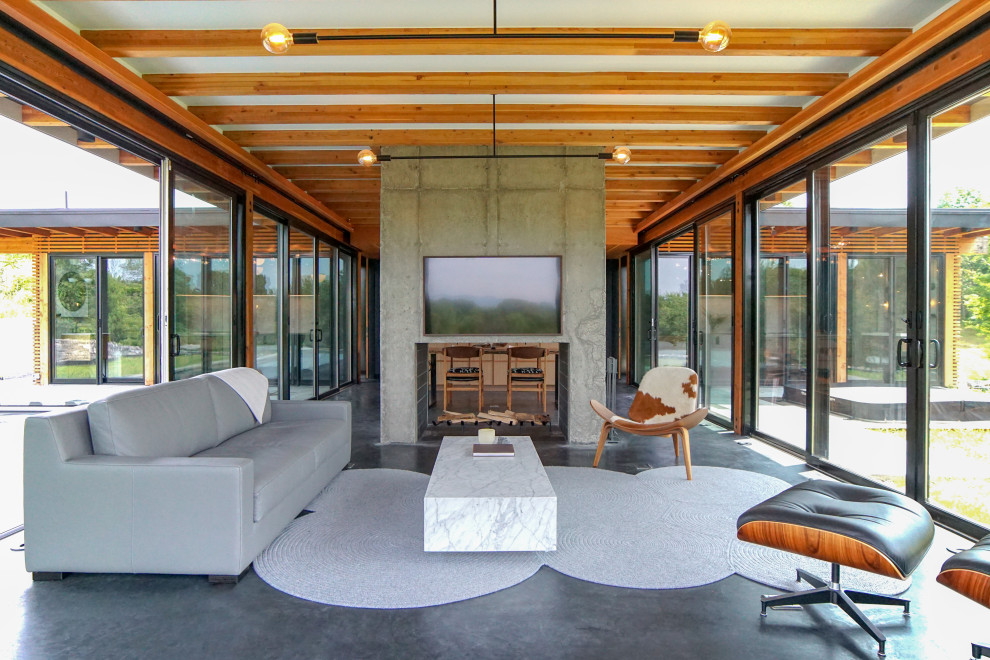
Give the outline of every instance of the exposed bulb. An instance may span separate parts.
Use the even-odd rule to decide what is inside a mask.
[[[372,167],[378,160],[377,156],[371,149],[363,149],[358,154],[358,163],[365,167]]]
[[[615,163],[626,165],[631,159],[631,150],[627,147],[617,147],[613,150],[611,158]]]
[[[704,49],[710,52],[719,52],[725,49],[729,44],[731,37],[731,30],[728,24],[722,21],[712,21],[705,26],[699,33],[699,42]]]
[[[272,54],[283,54],[287,52],[290,46],[294,43],[292,33],[284,26],[277,23],[268,23],[262,30],[261,35],[262,43],[265,49]]]

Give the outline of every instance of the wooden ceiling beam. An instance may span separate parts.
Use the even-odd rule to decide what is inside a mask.
[[[697,180],[711,173],[714,168],[702,166],[654,166],[632,165],[606,165],[605,172],[606,180],[613,179],[688,179]]]
[[[188,110],[210,125],[250,124],[329,124],[448,123],[475,123],[490,124],[492,120],[492,106],[488,104],[397,104],[393,105],[261,105],[191,106]],[[766,106],[630,105],[546,104],[505,104],[495,106],[496,121],[503,123],[714,124],[771,126],[781,124],[799,111],[797,107]]]
[[[611,191],[628,191],[632,192],[636,191],[647,192],[680,192],[689,188],[693,185],[693,181],[649,180],[606,180],[605,184],[606,198]]]
[[[239,145],[247,147],[394,145],[411,145],[418,146],[491,145],[493,131],[486,129],[406,129],[360,130],[343,129],[339,130],[275,130],[229,131],[224,134]],[[762,131],[729,130],[631,130],[504,129],[497,131],[498,145],[561,146],[597,146],[628,145],[708,147],[734,147],[747,146],[766,134]]]
[[[610,190],[606,192],[606,203],[614,201],[639,201],[656,202],[656,203],[668,201],[676,195],[676,192],[661,193],[648,191],[632,191]]]
[[[263,150],[252,150],[252,154],[270,166],[279,165],[352,165],[357,164],[357,156],[360,150],[316,150],[310,149],[284,150],[267,149]]]
[[[380,191],[380,181],[368,180],[305,180],[300,182],[300,185],[305,186],[306,190],[318,198],[315,193],[341,192],[367,193]]]
[[[822,120],[841,109],[858,97],[873,90],[887,78],[906,68],[919,58],[990,13],[990,4],[983,0],[960,0],[838,85],[822,98],[809,105],[796,115],[734,158],[679,197],[645,219],[636,229],[641,232],[682,211],[701,196],[729,181],[744,170],[751,170],[753,177],[764,175],[754,165]],[[908,85],[902,82],[895,89],[884,91],[868,112],[848,113],[836,120],[814,140],[801,140],[802,149],[793,149],[786,163],[775,157],[774,167],[784,167],[804,156],[803,149],[810,151],[821,149],[830,132],[847,130],[848,125],[873,121],[898,103],[906,103],[958,76],[956,70],[986,60],[985,40],[978,38],[960,46],[953,56],[954,66],[940,65],[930,64]]]
[[[670,149],[659,149],[637,148],[632,151],[632,163],[636,165],[647,163],[666,164],[670,163],[685,164],[714,164],[718,165],[727,161],[740,152],[733,150]]]
[[[275,170],[288,179],[292,180],[329,179],[335,180],[340,179],[380,179],[380,168],[374,167],[365,167],[355,164],[351,166],[275,166]]]
[[[822,96],[849,77],[842,73],[635,72],[454,72],[305,72],[283,73],[194,73],[146,74],[143,79],[168,96],[198,96],[326,94],[664,94],[753,95]]]
[[[307,224],[336,236],[351,229],[349,224],[313,199],[307,199],[303,192],[152,86],[131,70],[83,38],[44,8],[29,0],[5,0],[0,9],[7,17],[48,42],[61,53],[58,57],[78,60],[94,72],[175,124],[182,127],[181,135],[161,124],[149,120],[148,114],[136,111],[132,105],[90,80],[68,72],[62,63],[28,44],[8,30],[0,28],[0,61],[12,63],[14,67],[75,101],[99,110],[104,116],[189,160],[205,167],[209,165],[218,175],[295,215]],[[217,158],[213,150],[219,151],[224,157]],[[196,138],[199,144],[187,138]]]
[[[669,32],[673,28],[555,28],[551,27],[517,28],[502,27],[499,32],[522,34],[565,34],[573,37],[495,39],[482,37],[395,40],[325,41],[317,45],[295,45],[288,52],[288,56],[423,55],[596,55],[610,56],[651,55],[682,55],[705,56],[707,52],[694,43],[680,43],[650,38],[586,38],[585,34]],[[722,56],[758,55],[769,56],[878,56],[911,34],[909,29],[843,28],[789,29],[734,28],[730,46]],[[267,56],[256,29],[239,30],[83,30],[81,35],[112,57],[202,57]],[[343,35],[402,35],[487,34],[490,28],[334,29],[292,28],[296,31]]]

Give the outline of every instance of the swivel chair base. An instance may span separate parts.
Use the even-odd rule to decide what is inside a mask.
[[[878,594],[856,591],[847,591],[842,588],[840,582],[840,565],[832,562],[831,575],[831,582],[827,583],[801,569],[797,570],[797,581],[803,580],[816,588],[811,590],[791,594],[773,595],[764,595],[761,599],[761,616],[766,617],[768,606],[772,609],[826,603],[837,605],[862,628],[879,643],[878,656],[885,657],[885,649],[886,637],[855,604],[902,606],[905,616],[910,616],[910,600]],[[973,644],[975,658],[980,658],[976,653],[977,645]]]

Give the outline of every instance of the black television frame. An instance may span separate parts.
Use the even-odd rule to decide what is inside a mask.
[[[423,313],[422,328],[424,336],[435,337],[473,337],[496,336],[534,336],[559,337],[563,335],[563,290],[564,286],[563,269],[563,255],[556,254],[546,255],[539,255],[528,254],[524,255],[431,255],[423,256],[422,280]],[[556,303],[558,312],[557,317],[557,332],[539,333],[512,333],[508,334],[488,332],[482,333],[446,333],[428,332],[427,323],[429,317],[427,291],[428,282],[427,269],[427,261],[431,259],[508,259],[555,259],[557,263],[558,280],[557,297]]]

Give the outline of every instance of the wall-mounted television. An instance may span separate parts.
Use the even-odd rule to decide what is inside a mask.
[[[425,335],[556,335],[561,333],[562,292],[561,256],[525,256],[521,257],[424,257]]]

